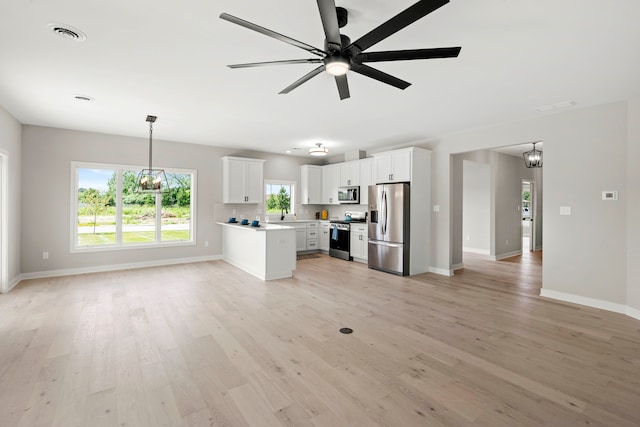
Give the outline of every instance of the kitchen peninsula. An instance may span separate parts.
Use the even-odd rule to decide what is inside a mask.
[[[270,280],[291,277],[296,267],[296,235],[294,227],[271,224],[262,224],[258,227],[236,223],[217,222],[222,228],[223,260],[263,280]]]

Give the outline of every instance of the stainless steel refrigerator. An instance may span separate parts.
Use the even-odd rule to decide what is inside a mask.
[[[368,186],[368,201],[369,205],[368,212],[369,223],[368,228],[368,266],[372,268],[400,275],[409,275],[409,243],[410,187],[408,183],[399,183],[397,184],[381,184]]]

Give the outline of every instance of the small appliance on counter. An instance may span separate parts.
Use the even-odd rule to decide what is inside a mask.
[[[330,223],[330,246],[329,255],[335,257],[350,261],[353,259],[350,254],[350,224],[354,222],[366,222],[367,212],[354,212],[346,211],[342,220],[332,219]]]

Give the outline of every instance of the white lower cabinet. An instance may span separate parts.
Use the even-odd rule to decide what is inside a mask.
[[[306,225],[306,250],[319,250],[319,231],[318,222],[308,222]]]
[[[367,262],[368,260],[368,232],[367,225],[357,225],[351,224],[350,241],[350,255],[353,257],[354,261]]]
[[[324,252],[329,252],[330,246],[330,222],[321,222],[319,226],[319,249]]]
[[[307,230],[306,223],[301,222],[299,223],[288,223],[285,225],[291,226],[295,228],[296,236],[296,251],[300,252],[301,251],[307,251]]]

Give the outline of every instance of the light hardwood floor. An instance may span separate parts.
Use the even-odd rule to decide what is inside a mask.
[[[480,256],[465,256],[465,269],[452,278],[429,274],[402,278],[367,269],[365,265],[324,257],[299,261],[294,279],[263,282],[221,261],[24,281],[8,294],[0,295],[0,426],[151,426],[174,425],[201,426],[528,426],[638,426],[640,422],[640,322],[626,316],[537,297],[540,285],[540,257],[536,254],[493,263]],[[338,332],[343,326],[355,330],[350,336]]]

